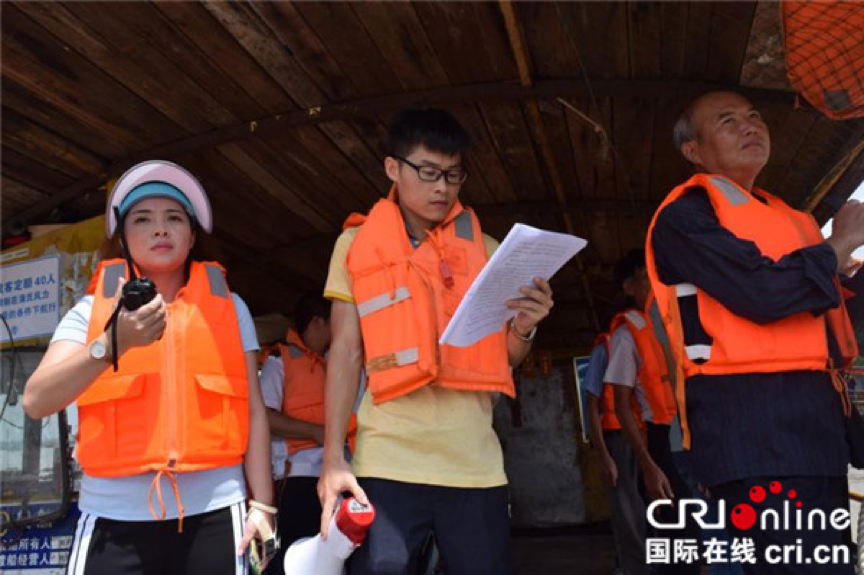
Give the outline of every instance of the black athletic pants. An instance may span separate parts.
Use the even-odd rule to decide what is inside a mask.
[[[183,517],[183,533],[178,533],[178,520],[152,521],[119,521],[101,518],[85,513],[79,518],[66,575],[246,575],[249,561],[245,555],[238,557],[236,551],[241,541],[245,514],[245,503],[241,502],[230,507],[206,513]]]

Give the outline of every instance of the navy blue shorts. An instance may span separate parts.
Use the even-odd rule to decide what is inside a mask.
[[[435,536],[442,566],[448,575],[510,575],[514,573],[511,549],[508,503],[508,491],[506,486],[484,489],[455,488],[417,484],[362,477],[359,482],[376,509],[376,518],[363,545],[354,552],[349,561],[348,575],[412,575],[417,573],[423,549],[431,531]]]

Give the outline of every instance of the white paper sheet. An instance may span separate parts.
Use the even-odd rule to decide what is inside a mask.
[[[519,291],[520,287],[533,285],[533,278],[540,277],[548,280],[569,260],[586,246],[587,241],[576,236],[543,230],[517,223],[513,227],[492,257],[473,282],[441,337],[439,343],[459,347],[466,347],[501,329],[505,322],[515,314],[506,307],[506,300],[524,297]]]

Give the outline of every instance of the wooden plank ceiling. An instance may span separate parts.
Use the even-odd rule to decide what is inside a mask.
[[[671,145],[671,126],[688,99],[712,86],[740,87],[760,107],[773,132],[773,155],[760,184],[802,206],[830,170],[864,137],[862,121],[831,122],[806,106],[798,107],[785,79],[776,4],[748,2],[576,2],[514,4],[516,24],[530,68],[530,82],[522,82],[500,4],[493,2],[344,3],[334,2],[122,2],[2,2],[2,219],[7,225],[16,218],[30,224],[73,221],[98,214],[105,204],[105,183],[141,158],[163,157],[185,165],[205,183],[215,210],[214,255],[227,264],[232,285],[256,313],[289,312],[298,293],[322,286],[332,245],[348,212],[367,209],[389,186],[381,168],[387,116],[404,105],[433,104],[449,108],[464,124],[474,140],[462,200],[478,209],[487,231],[500,239],[515,221],[564,230],[562,214],[569,213],[575,232],[589,238],[589,249],[555,278],[556,315],[542,331],[542,347],[586,347],[595,332],[595,317],[604,323],[619,296],[610,276],[615,259],[641,243],[653,209],[668,190],[687,176],[687,168]],[[534,98],[551,147],[551,161],[543,155],[528,105]],[[564,198],[555,195],[555,178],[563,183]]]

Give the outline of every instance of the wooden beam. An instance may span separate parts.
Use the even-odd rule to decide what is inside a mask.
[[[632,210],[635,204],[629,200],[607,199],[593,199],[589,200],[577,200],[564,207],[556,202],[547,201],[482,204],[465,204],[474,209],[481,219],[485,217],[521,217],[534,214],[567,213],[574,215],[582,213],[603,212],[621,213],[625,210]],[[339,233],[323,233],[310,236],[298,241],[283,244],[259,253],[244,253],[241,258],[246,264],[258,266],[280,261],[294,253],[305,253],[311,251],[320,250],[333,245],[338,237]],[[637,201],[635,206],[638,213],[648,215],[654,213],[660,202],[644,201]]]
[[[842,172],[823,194],[812,212],[819,225],[824,225],[849,198],[856,189],[864,183],[864,141],[853,149],[839,165],[846,164]]]
[[[300,126],[372,117],[406,107],[426,105],[445,105],[490,100],[525,100],[531,98],[556,98],[562,96],[581,98],[589,98],[589,90],[585,82],[580,80],[553,80],[534,83],[525,87],[516,81],[474,84],[364,98],[293,111],[252,121],[213,130],[160,145],[112,162],[102,174],[87,177],[55,193],[44,202],[20,213],[15,217],[26,222],[43,216],[52,210],[74,200],[82,192],[100,187],[111,177],[117,176],[136,162],[157,157],[170,159],[179,155],[260,136]],[[795,93],[778,90],[757,89],[703,82],[648,80],[592,80],[591,87],[595,96],[630,99],[665,98],[695,96],[710,90],[730,90],[739,92],[755,103],[778,103],[792,105],[795,100]]]
[[[97,173],[104,169],[105,161],[84,149],[80,148],[52,130],[43,127],[18,113],[4,109],[3,120],[3,144],[40,161],[58,171],[74,178],[79,178],[87,174]]]
[[[539,110],[537,96],[531,96],[526,99],[526,105],[534,134],[534,138],[538,145],[558,204],[562,211],[558,212],[563,220],[566,231],[571,235],[575,235],[576,228],[573,222],[572,215],[568,210],[567,193],[552,151],[552,147]],[[508,36],[520,76],[520,83],[523,88],[530,88],[533,84],[531,76],[531,66],[522,31],[517,19],[514,7],[510,0],[500,0],[499,6],[503,15]],[[599,316],[592,297],[590,283],[581,258],[577,257],[573,259],[579,273],[594,327],[598,334],[601,330]]]
[[[210,131],[160,146],[141,154],[146,157],[171,155],[263,135],[296,126],[367,118],[408,107],[435,105],[445,105],[488,100],[525,100],[531,98],[554,98],[560,96],[589,98],[589,89],[583,80],[554,80],[534,83],[526,87],[515,81],[452,86],[414,92],[406,92],[333,103],[288,112]],[[778,90],[758,89],[718,83],[658,80],[592,80],[591,87],[595,96],[632,99],[645,99],[696,96],[708,91],[725,90],[737,91],[755,103],[781,103],[791,105],[795,103],[795,93]]]
[[[864,151],[864,140],[863,140],[851,150],[825,175],[816,187],[814,193],[807,199],[805,210],[812,213],[822,201],[836,186],[839,180],[860,157]]]
[[[565,206],[550,201],[501,203],[489,204],[474,204],[470,205],[481,217],[488,216],[517,216],[523,214],[546,214],[554,212],[565,212],[575,216],[581,213],[611,212],[620,214],[634,211],[640,214],[652,214],[659,207],[659,202],[643,200],[617,199],[577,199],[571,201]]]
[[[253,265],[264,265],[284,259],[293,260],[295,257],[291,254],[306,253],[311,251],[322,250],[327,247],[332,247],[335,243],[339,235],[338,233],[326,234],[317,234],[296,242],[287,243],[259,253],[245,255],[244,260]]]
[[[105,184],[109,177],[107,173],[96,176],[89,176],[53,194],[37,204],[27,209],[20,212],[13,217],[4,221],[2,226],[7,227],[14,221],[21,221],[28,225],[32,223],[38,223],[32,221],[48,214],[53,210],[70,202],[78,200],[78,196],[88,191],[96,190],[101,186]]]
[[[215,232],[207,238],[207,242],[213,246],[213,250],[223,259],[222,263],[230,273],[241,267],[252,267],[267,275],[273,284],[266,289],[278,291],[282,285],[286,289],[300,291],[318,289],[322,287],[316,279],[312,277],[304,270],[298,270],[296,266],[282,266],[279,273],[274,273],[273,266],[269,265],[267,260],[256,258],[246,250],[238,246],[233,239],[219,232]],[[291,276],[290,282],[285,278],[286,274]]]

